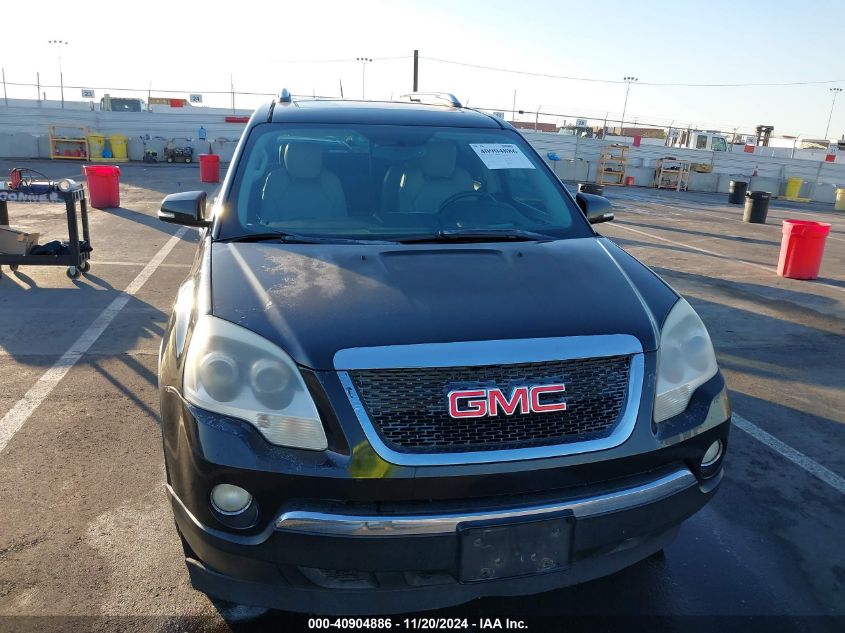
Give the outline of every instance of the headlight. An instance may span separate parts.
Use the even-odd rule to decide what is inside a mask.
[[[323,451],[327,446],[327,439],[316,407],[295,364],[285,352],[262,337],[244,328],[209,315],[199,317],[186,354],[183,388],[185,400],[198,407],[250,422],[271,444]]]
[[[684,299],[680,299],[671,310],[663,326],[657,357],[657,379],[654,409],[654,422],[660,422],[683,412],[687,407],[695,389],[713,377],[718,371],[715,355],[709,335],[703,323],[693,309]]]

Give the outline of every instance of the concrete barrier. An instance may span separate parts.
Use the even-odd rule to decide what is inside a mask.
[[[587,161],[579,160],[562,160],[550,162],[553,170],[560,179],[567,182],[584,182],[588,180],[590,165]]]
[[[781,179],[771,177],[759,176],[752,176],[748,187],[748,191],[763,191],[772,193],[774,196],[778,195],[781,190]]]
[[[719,174],[713,173],[702,173],[691,171],[689,178],[689,190],[695,191],[712,192],[718,191],[719,178]]]
[[[11,134],[0,134],[0,157],[7,158],[39,158],[39,143],[38,136],[32,134],[20,133],[13,133]]]
[[[648,187],[653,185],[655,175],[655,171],[653,168],[638,166],[632,166],[628,165],[622,182],[624,183],[626,178],[630,177],[634,177],[634,186],[639,186]]]
[[[802,189],[802,196],[811,198],[813,201],[833,204],[835,202],[837,186],[825,183],[805,183]]]

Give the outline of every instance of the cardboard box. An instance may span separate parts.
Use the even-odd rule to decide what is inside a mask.
[[[35,232],[23,227],[13,228],[6,226],[0,226],[0,254],[22,255],[26,255],[32,247],[38,243],[39,233]]]

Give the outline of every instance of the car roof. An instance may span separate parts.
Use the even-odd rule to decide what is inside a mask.
[[[409,125],[448,127],[490,128],[494,129],[511,128],[508,124],[485,113],[468,108],[414,103],[315,99],[313,100],[297,100],[287,103],[271,102],[263,108],[267,112],[266,117],[256,113],[263,122],[285,122],[308,123]]]

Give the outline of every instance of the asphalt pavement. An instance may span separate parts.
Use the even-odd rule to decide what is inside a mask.
[[[532,630],[551,630],[554,623],[595,616],[661,617],[661,629],[689,630],[697,623],[709,630],[727,630],[730,622],[762,622],[774,630],[785,622],[790,630],[845,631],[845,245],[845,214],[820,204],[773,201],[765,226],[741,223],[742,207],[727,204],[727,196],[621,187],[605,191],[615,206],[616,220],[596,228],[654,269],[688,299],[707,324],[730,389],[736,419],[722,488],[713,502],[686,523],[664,556],[652,558],[608,578],[538,596],[478,601],[439,614],[459,617],[544,616]],[[245,613],[214,602],[191,589],[165,494],[156,380],[156,355],[177,287],[189,272],[198,234],[154,219],[158,204],[165,193],[201,188],[197,166],[122,166],[121,208],[91,211],[92,270],[79,280],[68,279],[63,268],[3,268],[0,301],[0,629],[15,630],[299,630],[306,621],[274,612],[247,623]],[[811,282],[776,277],[782,218],[821,220],[832,223],[820,279]],[[63,208],[55,205],[9,204],[12,224],[40,230],[43,242],[65,236]],[[82,177],[78,163],[34,162],[27,165],[55,177]],[[13,165],[0,160],[0,174]]]

